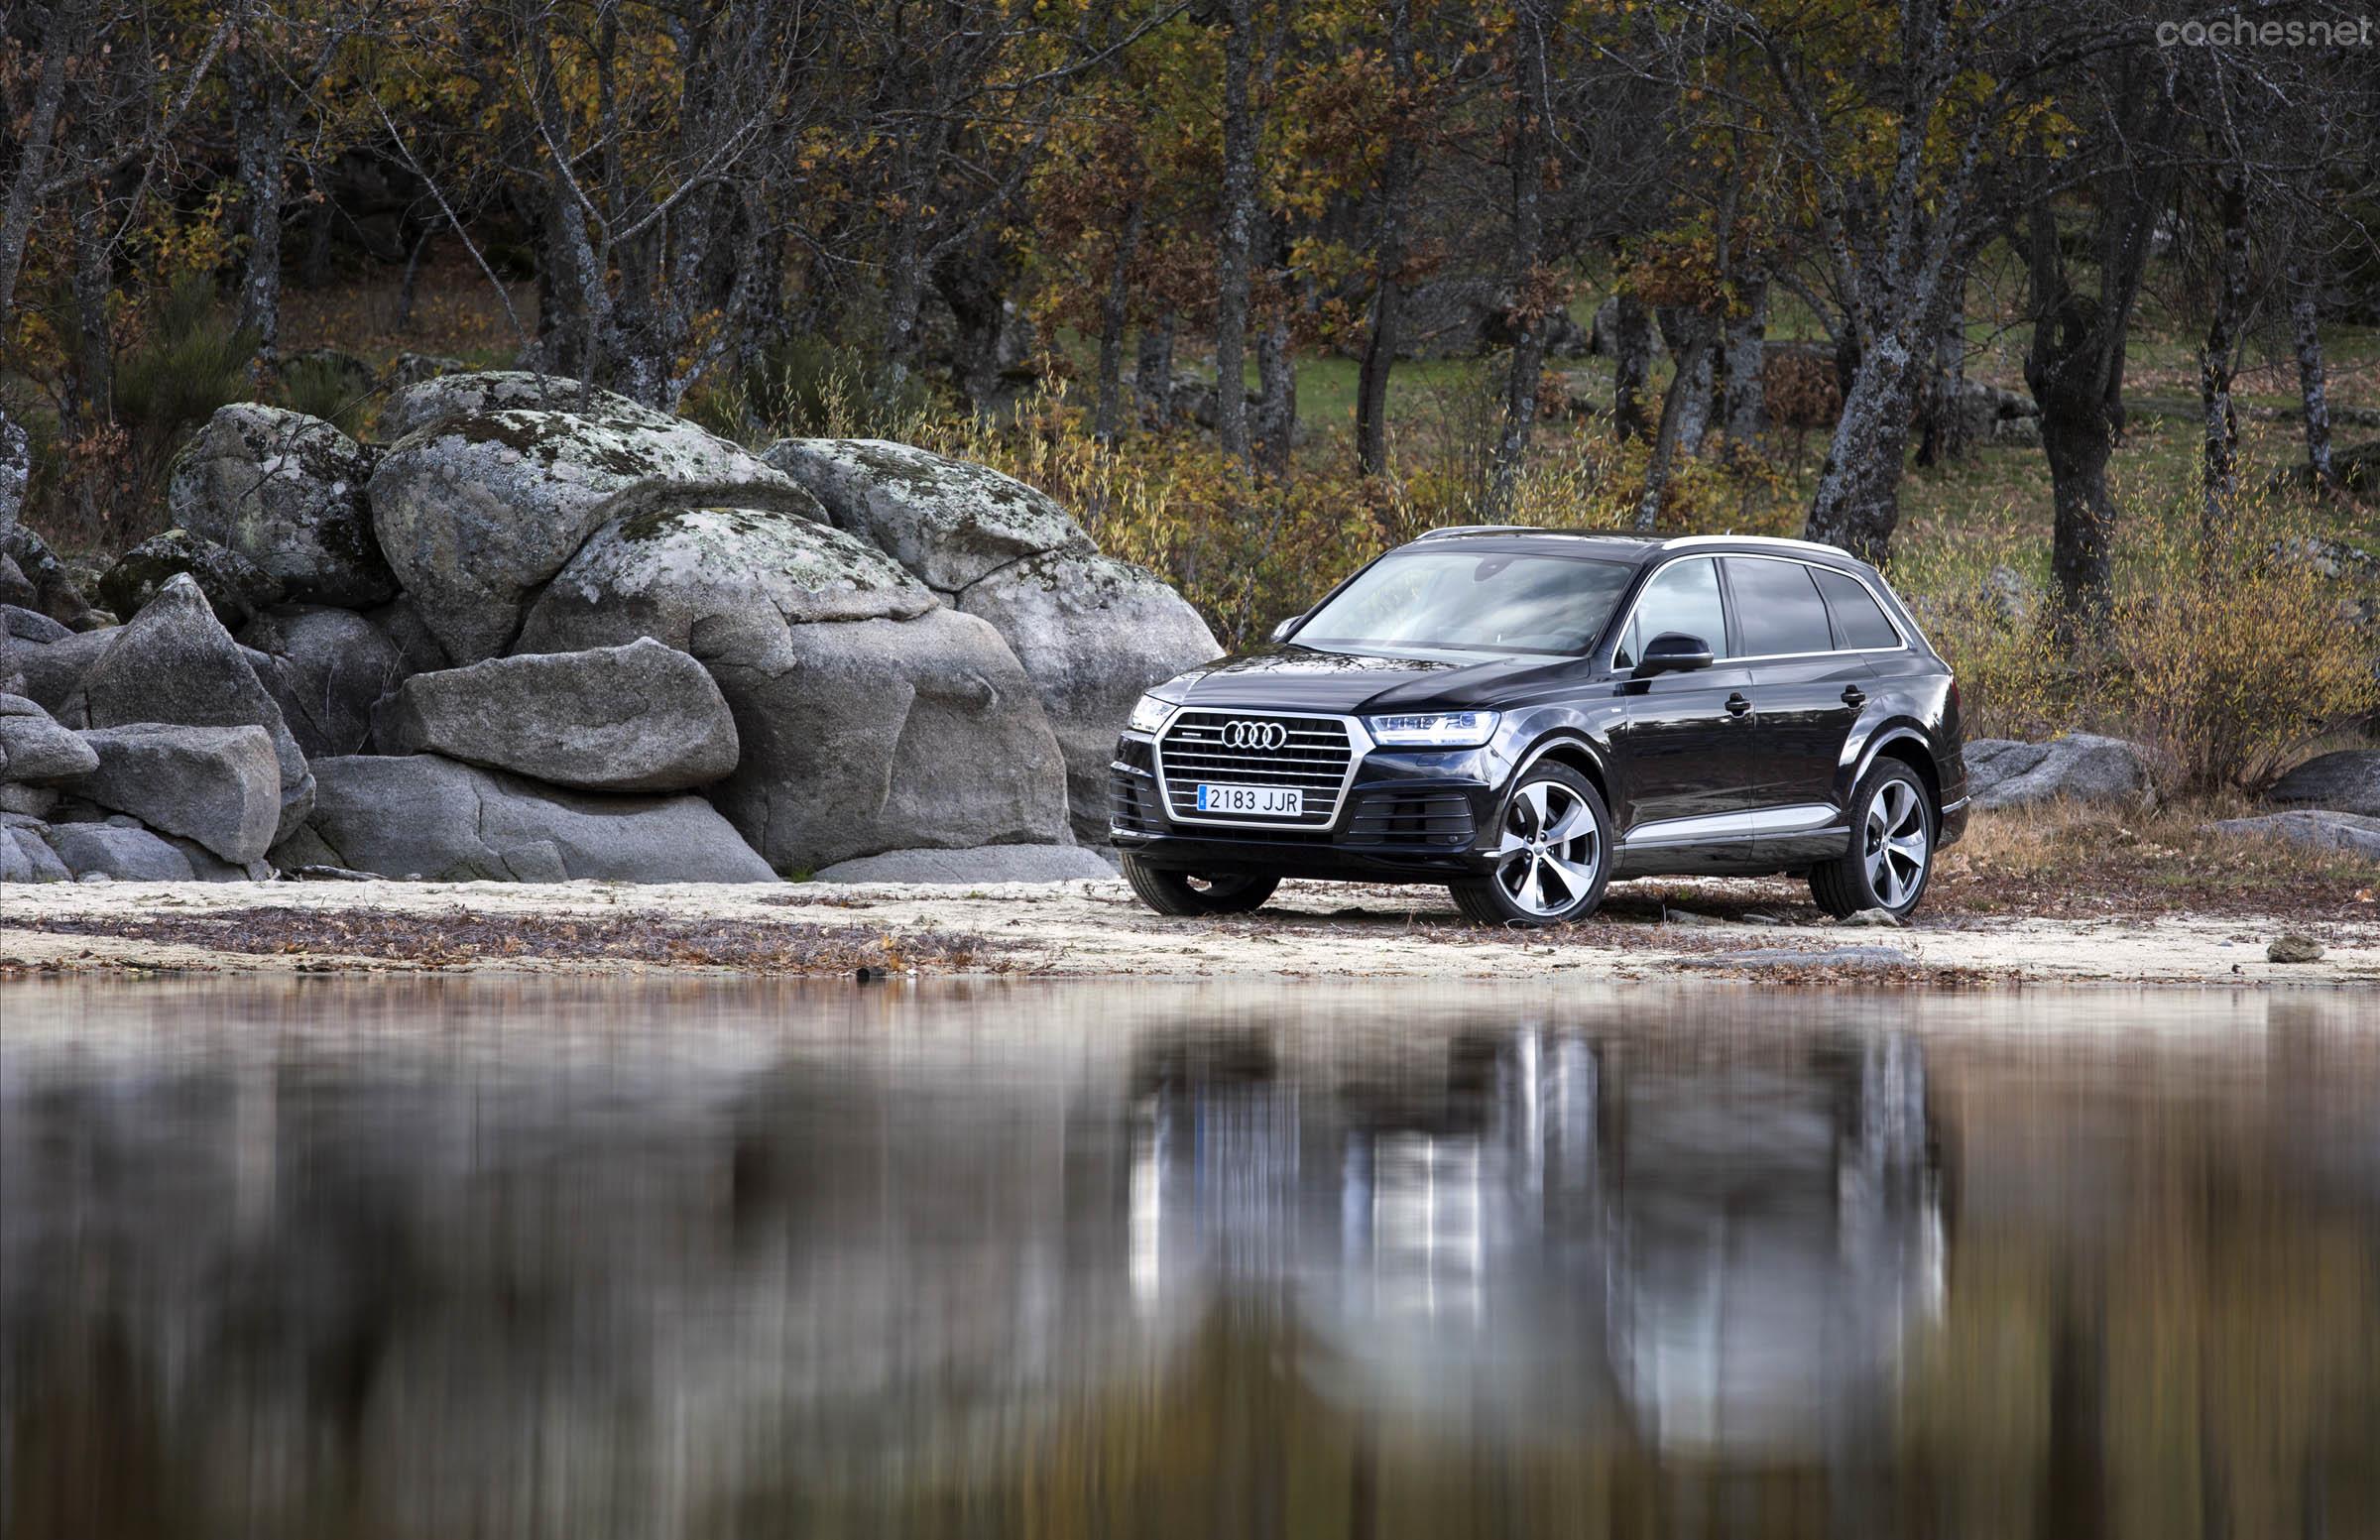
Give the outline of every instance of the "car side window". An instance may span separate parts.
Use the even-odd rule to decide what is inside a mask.
[[[1825,603],[1808,566],[1796,561],[1752,558],[1728,558],[1727,571],[1746,656],[1828,652],[1835,649]]]
[[[1866,586],[1846,573],[1825,568],[1813,568],[1833,624],[1836,647],[1847,650],[1872,650],[1900,648],[1902,640]]]
[[[1614,661],[1619,668],[1632,668],[1643,655],[1643,647],[1654,638],[1672,632],[1703,639],[1717,658],[1728,655],[1726,621],[1716,561],[1708,557],[1675,561],[1661,569],[1645,586],[1617,649]]]

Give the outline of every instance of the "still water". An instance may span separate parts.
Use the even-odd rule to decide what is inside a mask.
[[[17,982],[0,993],[0,1534],[32,1537],[1169,1536],[2368,1536],[2380,1534],[2380,1009],[2368,996],[2212,994],[1852,995],[1732,989],[1098,985],[793,986],[743,982]]]

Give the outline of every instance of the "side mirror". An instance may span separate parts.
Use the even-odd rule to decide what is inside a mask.
[[[1663,673],[1704,669],[1714,665],[1715,655],[1709,643],[1700,638],[1672,632],[1658,635],[1647,644],[1644,656],[1634,667],[1631,677],[1644,678]]]
[[[1285,618],[1276,623],[1269,633],[1269,639],[1273,644],[1288,641],[1305,618],[1303,612]]]

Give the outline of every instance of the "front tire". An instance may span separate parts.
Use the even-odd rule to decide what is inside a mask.
[[[1931,795],[1915,770],[1898,761],[1882,760],[1872,769],[1851,796],[1852,848],[1844,857],[1811,870],[1810,887],[1819,907],[1838,919],[1871,908],[1883,909],[1903,919],[1918,906],[1930,879],[1938,820]]]
[[[1506,799],[1493,855],[1497,865],[1487,877],[1449,886],[1459,911],[1475,923],[1501,926],[1546,926],[1585,918],[1596,909],[1609,877],[1611,844],[1610,820],[1600,793],[1584,775],[1566,766],[1548,763],[1530,769]]]
[[[1205,875],[1151,867],[1129,853],[1120,858],[1124,875],[1137,897],[1150,909],[1166,916],[1181,917],[1250,912],[1261,906],[1278,887],[1278,877],[1248,875]]]

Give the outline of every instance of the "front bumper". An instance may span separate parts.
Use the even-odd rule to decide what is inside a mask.
[[[1177,822],[1164,809],[1148,736],[1129,733],[1119,739],[1110,769],[1110,835],[1119,850],[1159,868],[1223,874],[1242,872],[1381,882],[1442,882],[1485,872],[1491,864],[1474,851],[1481,832],[1493,826],[1495,785],[1488,777],[1488,751],[1392,751],[1372,749],[1358,762],[1341,804],[1328,826],[1308,829]]]

